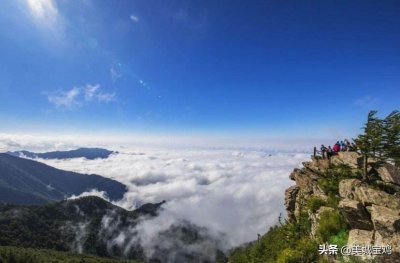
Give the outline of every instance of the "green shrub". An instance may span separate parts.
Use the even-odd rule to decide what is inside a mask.
[[[331,207],[336,209],[338,206],[340,199],[340,197],[339,196],[332,193],[329,193],[328,195],[327,202],[327,206]]]
[[[229,257],[229,263],[245,263],[249,262],[254,263],[276,263],[279,256],[284,260],[288,260],[291,258],[296,258],[295,255],[291,256],[292,253],[290,249],[294,249],[296,251],[306,251],[300,256],[303,258],[308,258],[307,255],[313,255],[313,253],[318,251],[318,246],[310,241],[309,237],[311,229],[311,223],[306,212],[302,212],[299,217],[299,222],[286,222],[277,226],[271,227],[267,233],[260,238],[260,239],[245,247],[240,247],[232,251]],[[309,241],[306,242],[300,241],[305,238]],[[313,262],[311,261],[299,261],[302,262]],[[290,262],[300,262],[298,261],[287,261]],[[282,253],[287,256],[281,256]]]
[[[301,256],[302,256],[301,252],[295,249],[289,248],[287,248],[281,252],[277,260],[277,263],[295,263],[302,262],[301,260]]]
[[[25,248],[6,246],[0,246],[0,262],[3,263],[79,263],[134,263],[140,263],[140,261],[132,260],[125,260],[111,259],[98,257],[87,255],[70,253],[66,252],[61,252],[53,250],[43,249]]]
[[[319,256],[318,249],[318,244],[313,240],[309,238],[302,238],[304,239],[300,240],[295,248],[289,248],[282,251],[278,257],[276,262],[281,263],[296,263],[300,262],[305,263],[312,263],[316,262]]]
[[[249,249],[244,247],[240,247],[240,248],[235,249],[231,254],[229,258],[229,262],[232,263],[244,263],[251,262],[249,259],[248,252],[249,254]]]
[[[313,197],[309,199],[307,205],[308,209],[312,211],[314,213],[322,206],[326,205],[326,202],[320,198],[314,197]]]
[[[331,194],[337,194],[339,191],[339,181],[335,178],[322,178],[318,180],[318,185],[324,193],[328,195]]]
[[[334,244],[341,248],[347,244],[349,234],[347,230],[341,230],[340,232],[333,236],[329,239],[329,244]]]
[[[317,235],[323,242],[327,242],[331,237],[336,235],[341,231],[347,229],[345,221],[341,214],[340,215],[338,211],[325,211],[321,213],[319,222],[319,226],[317,230]]]

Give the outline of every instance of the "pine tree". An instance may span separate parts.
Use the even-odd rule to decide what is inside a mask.
[[[394,111],[384,119],[384,141],[383,150],[385,159],[392,161],[396,166],[400,166],[400,111]]]
[[[368,162],[369,158],[374,158],[378,160],[385,160],[384,147],[384,122],[376,116],[377,111],[369,111],[367,122],[363,128],[365,132],[353,140],[356,142],[358,148],[363,156],[363,180],[366,181],[368,180],[367,170],[368,166]]]

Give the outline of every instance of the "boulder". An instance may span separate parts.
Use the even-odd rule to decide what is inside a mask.
[[[295,220],[295,216],[296,202],[297,195],[300,189],[297,185],[294,185],[285,190],[285,205],[288,216],[289,221],[291,221]]]
[[[331,160],[332,164],[344,164],[348,165],[352,168],[356,169],[362,167],[362,165],[363,159],[361,155],[356,152],[338,152],[337,154],[333,156]]]
[[[363,185],[359,185],[355,186],[354,196],[358,200],[365,206],[369,206],[373,204],[376,205],[380,206],[384,206],[393,209],[400,209],[400,198],[382,191],[370,188],[366,185],[362,184]]]
[[[394,234],[400,234],[400,209],[392,209],[385,207],[376,205],[372,205],[371,214],[371,219],[373,223],[375,230],[379,232],[382,236],[386,237],[389,237]]]
[[[392,254],[390,255],[385,254],[382,258],[380,257],[376,257],[380,259],[377,262],[381,263],[386,262],[391,263],[400,262],[399,251],[400,253],[400,234],[396,233],[389,236],[383,234],[379,231],[375,231],[374,246],[376,246],[385,247],[389,245],[392,249]],[[380,260],[382,259],[387,259],[385,260]]]
[[[397,195],[398,198],[400,194],[400,185],[394,184],[395,183],[385,182],[381,180],[376,180],[375,182],[381,189],[385,189],[385,192],[392,193],[390,194]]]
[[[319,174],[319,173],[323,173],[330,168],[330,162],[328,159],[324,159],[320,158],[312,157],[312,161],[307,162],[303,162],[303,167],[304,165],[305,169],[309,170],[312,172]]]
[[[373,225],[367,212],[365,208],[359,201],[347,199],[344,199],[339,202],[339,208],[342,213],[347,220],[351,228],[366,230],[373,230]]]
[[[296,180],[296,175],[301,172],[301,169],[295,168],[289,176],[289,180],[290,179],[294,181]]]
[[[355,193],[355,188],[359,186],[364,184],[363,182],[357,179],[343,179],[345,180],[341,180],[339,184],[339,193],[342,198],[353,199],[355,198],[354,191]]]
[[[301,189],[304,193],[309,194],[313,193],[313,191],[317,183],[318,176],[314,174],[306,173],[300,169],[296,169],[291,173],[290,178],[291,179],[295,181],[297,186],[301,188]]]
[[[376,165],[375,169],[381,178],[384,182],[393,183],[399,185],[400,185],[400,169],[395,166],[391,164],[385,163],[386,164],[382,164]]]
[[[349,236],[347,244],[349,246],[359,245],[363,246],[372,245],[374,242],[374,231],[363,230],[359,229],[351,229],[349,232]]]
[[[347,246],[351,248],[352,247],[356,246],[356,245],[364,247],[368,246],[372,246],[374,242],[374,231],[363,230],[359,229],[351,229],[349,233],[349,237],[348,239]],[[356,256],[363,260],[372,260],[374,256],[370,255],[364,255],[360,256]]]

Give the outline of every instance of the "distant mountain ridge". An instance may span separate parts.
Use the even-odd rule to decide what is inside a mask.
[[[127,190],[126,186],[114,180],[102,177],[98,175],[88,175],[72,172],[60,170],[42,163],[31,160],[0,153],[0,202],[6,203],[23,204],[43,204],[52,201],[57,201],[62,200],[71,195],[78,195],[83,192],[95,189],[99,191],[105,191],[111,200],[116,200],[121,199]]]
[[[21,151],[7,152],[7,154],[18,157],[24,157],[33,159],[37,158],[48,159],[60,159],[79,158],[83,157],[87,159],[91,160],[99,158],[104,159],[109,157],[114,152],[106,149],[100,148],[78,148],[78,149],[66,151],[56,151],[41,153],[37,153],[23,150]]]

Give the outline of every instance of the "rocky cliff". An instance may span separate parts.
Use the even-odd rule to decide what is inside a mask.
[[[341,152],[330,160],[319,157],[312,157],[311,161],[303,163],[303,168],[294,170],[289,177],[296,184],[287,189],[285,195],[285,204],[289,222],[299,221],[302,213],[307,213],[311,224],[311,237],[320,240],[322,234],[320,230],[321,216],[337,213],[344,221],[347,235],[347,246],[359,245],[367,247],[391,245],[392,253],[384,256],[370,255],[360,255],[357,259],[370,260],[381,262],[400,262],[400,169],[388,163],[383,163],[372,160],[368,162],[369,181],[364,183],[361,179],[361,169],[363,165],[363,159],[357,152]],[[327,255],[327,260],[334,263],[338,257]]]

